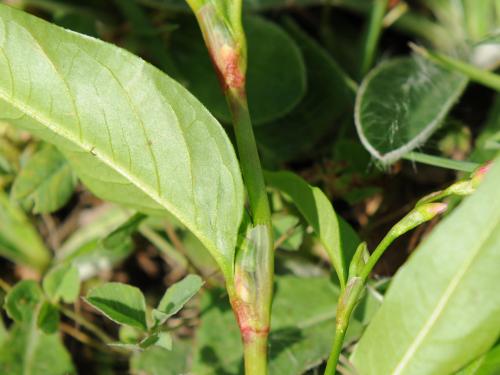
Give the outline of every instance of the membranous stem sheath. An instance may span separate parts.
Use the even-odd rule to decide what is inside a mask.
[[[272,294],[274,267],[273,241],[270,209],[263,174],[248,107],[246,92],[246,68],[247,64],[246,43],[241,21],[241,0],[187,0],[196,16],[231,112],[233,125],[242,174],[248,194],[250,219],[244,227],[238,246],[232,279],[227,277],[226,284],[233,309],[237,318],[244,345],[245,369],[246,375],[267,375],[267,343],[270,325],[270,313]]]

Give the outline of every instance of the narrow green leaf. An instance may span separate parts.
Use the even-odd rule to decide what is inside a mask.
[[[47,145],[32,156],[21,170],[13,184],[11,194],[13,198],[21,202],[35,213],[48,213],[53,212],[65,205],[73,193],[76,185],[76,179],[70,165],[57,149],[53,146]]]
[[[33,267],[41,271],[46,267],[50,259],[50,254],[36,230],[25,215],[23,211],[12,202],[9,199],[3,191],[0,191],[0,255],[5,257],[15,262]]]
[[[226,275],[231,275],[237,232],[243,209],[243,187],[238,164],[232,145],[221,127],[202,105],[179,84],[142,60],[123,50],[95,39],[65,30],[6,6],[0,5],[0,101],[2,118],[56,145],[69,161],[77,174],[90,190],[103,199],[127,205],[144,212],[171,213],[200,239],[212,254]]]
[[[145,331],[147,330],[146,313],[146,305],[144,296],[138,288],[121,283],[111,282],[95,288],[88,293],[85,300],[91,305],[102,313],[107,317],[117,323],[131,326]]]
[[[60,317],[59,311],[56,306],[55,306],[49,302],[45,301],[41,306],[38,313],[37,322],[37,327],[41,329],[44,333],[49,334],[56,333],[59,327]]]
[[[43,279],[43,288],[52,303],[57,303],[61,300],[67,303],[74,303],[78,297],[80,289],[80,278],[78,270],[76,267],[70,264],[66,264],[53,267]]]
[[[425,164],[459,171],[468,172],[470,173],[480,166],[476,163],[455,160],[442,157],[415,152],[410,152],[403,156],[404,160],[405,159]]]
[[[5,310],[10,317],[17,322],[25,322],[31,320],[32,316],[35,314],[37,305],[43,300],[43,294],[38,284],[32,280],[22,280],[15,285],[8,293],[5,300]]]
[[[453,105],[461,95],[467,83],[467,78],[457,73],[449,72],[422,59],[408,57],[395,59],[382,63],[367,75],[357,93],[355,112],[356,127],[360,138],[366,149],[376,158],[384,163],[392,163],[425,142],[439,126]]]
[[[158,324],[163,324],[167,319],[175,314],[199,291],[203,284],[203,280],[197,275],[188,275],[182,280],[169,287],[167,291],[162,298],[157,308],[153,310],[153,314]]]
[[[446,374],[455,372],[490,348],[498,338],[500,331],[500,295],[497,290],[498,268],[500,261],[500,196],[498,188],[500,181],[500,163],[496,162],[476,192],[468,198],[436,228],[395,276],[382,305],[359,343],[353,357],[353,361],[360,374]],[[414,301],[409,310],[408,301]]]
[[[379,40],[383,29],[383,23],[384,17],[388,8],[389,2],[388,0],[375,0],[373,3],[367,28],[364,37],[362,55],[362,60],[360,68],[360,77],[363,77],[370,69],[375,59]]]
[[[331,203],[320,189],[309,185],[300,177],[290,172],[266,172],[265,177],[268,185],[277,189],[289,196],[297,207],[306,220],[313,228],[316,234],[325,248],[336,271],[342,287],[344,287],[346,282],[346,269],[339,230],[339,226],[336,214]]]

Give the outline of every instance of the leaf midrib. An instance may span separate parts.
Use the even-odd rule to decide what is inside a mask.
[[[0,88],[0,98],[19,110],[25,115],[31,118],[44,126],[51,131],[85,151],[90,152],[104,164],[121,175],[149,197],[176,217],[179,221],[193,232],[205,245],[213,254],[217,252],[217,249],[213,242],[205,236],[194,226],[180,214],[178,210],[167,201],[163,199],[152,189],[128,172],[115,161],[113,161],[99,149],[81,139],[81,140],[76,139],[59,124],[46,118],[43,114],[39,113],[35,110],[12,98]]]
[[[497,220],[493,220],[494,224],[489,231],[485,231],[486,235],[476,242],[477,246],[472,253],[473,254],[465,263],[464,267],[456,275],[452,280],[439,300],[429,319],[425,323],[422,329],[411,343],[400,361],[399,361],[391,374],[394,375],[400,375],[410,361],[429,333],[434,324],[439,320],[442,313],[447,308],[447,303],[451,298],[465,275],[476,260],[481,251],[480,251],[484,244],[494,235],[496,230],[500,229],[500,222]]]

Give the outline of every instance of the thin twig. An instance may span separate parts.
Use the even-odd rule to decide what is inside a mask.
[[[59,309],[61,313],[79,324],[97,337],[102,341],[107,344],[111,343],[115,341],[112,337],[107,334],[98,327],[81,316],[77,314],[71,310],[60,305]]]

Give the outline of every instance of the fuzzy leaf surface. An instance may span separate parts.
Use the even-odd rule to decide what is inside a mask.
[[[445,117],[462,93],[467,83],[467,79],[460,74],[445,70],[419,58],[408,57],[391,60],[381,64],[370,72],[365,78],[358,91],[355,108],[355,120],[358,134],[365,148],[376,158],[385,163],[394,162],[408,152],[423,144],[441,124]]]

